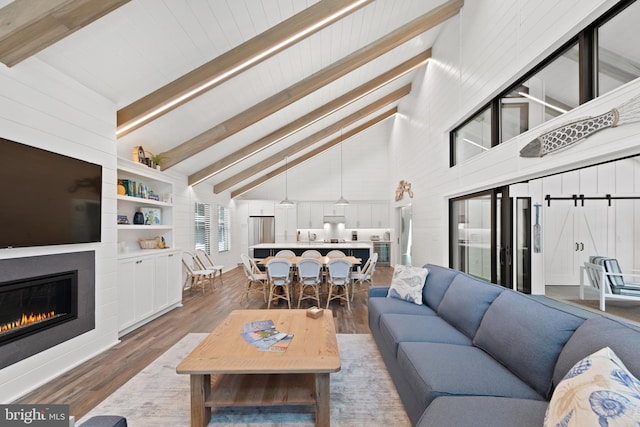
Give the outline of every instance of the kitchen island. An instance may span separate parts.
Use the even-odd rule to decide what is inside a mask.
[[[318,250],[323,256],[332,250],[341,250],[348,256],[354,256],[361,259],[362,265],[368,260],[372,253],[373,247],[371,243],[349,241],[347,242],[332,243],[320,241],[304,241],[306,242],[284,243],[264,243],[251,246],[248,249],[253,252],[253,258],[265,258],[269,256],[274,256],[279,250],[291,250],[299,257],[305,250]]]

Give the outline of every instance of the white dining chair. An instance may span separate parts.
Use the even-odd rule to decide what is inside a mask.
[[[321,306],[320,291],[320,286],[322,282],[321,269],[322,271],[322,263],[319,259],[311,257],[303,258],[297,263],[297,281],[299,288],[299,294],[297,308],[299,309],[302,301],[307,299],[316,300],[318,308]]]
[[[349,286],[350,282],[350,272],[353,264],[346,258],[333,258],[327,263],[328,275],[327,281],[329,286],[326,309],[327,307],[328,310],[330,301],[336,299],[346,301],[348,310],[350,307]]]
[[[294,252],[290,250],[281,250],[276,253],[275,257],[291,258],[296,256]]]
[[[288,308],[291,308],[291,292],[290,288],[291,284],[291,280],[290,276],[292,263],[286,258],[274,258],[267,262],[266,267],[269,285],[269,293],[267,309],[269,309],[272,301],[276,301],[281,299],[287,301]],[[276,292],[280,289],[281,293]]]
[[[310,257],[315,258],[319,258],[322,256],[320,252],[316,250],[305,250],[302,254],[301,256],[306,258]]]
[[[346,257],[346,255],[343,251],[337,250],[332,250],[328,252],[326,256],[330,258],[335,258]]]

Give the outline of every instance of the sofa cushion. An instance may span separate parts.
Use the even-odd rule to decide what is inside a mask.
[[[610,347],[635,377],[640,378],[640,328],[605,317],[599,316],[587,320],[578,328],[565,345],[558,358],[553,375],[553,384],[557,385],[572,367],[576,363],[587,356],[605,347]]]
[[[482,348],[544,396],[550,396],[551,383],[555,365],[561,350],[574,332],[583,322],[582,318],[542,304],[514,291],[509,290],[502,293],[488,309],[474,339],[474,345]]]
[[[512,397],[528,399],[541,400],[541,396],[532,388],[513,374],[481,349],[471,346],[438,343],[416,342],[403,342],[399,344],[397,360],[403,375],[403,379],[412,390],[415,397],[421,400],[422,407],[426,408],[435,397],[450,395],[478,395]]]
[[[416,427],[540,427],[543,421],[548,402],[544,401],[503,397],[477,396],[442,396],[434,400],[424,413]]]
[[[439,305],[444,295],[454,278],[461,273],[455,270],[431,264],[426,264],[424,267],[428,269],[429,273],[425,281],[425,285],[423,288],[423,301],[425,301],[428,306],[437,311]]]
[[[495,285],[479,280],[473,278],[464,274],[458,274],[454,279],[446,292],[438,309],[438,315],[467,335],[468,337],[473,338],[488,307],[494,300],[505,289]]]
[[[380,319],[380,335],[385,345],[393,349],[393,354],[397,356],[397,347],[402,342],[436,342],[463,345],[471,345],[471,340],[455,328],[439,317],[435,316],[423,316],[403,314],[392,314],[388,313],[382,315]]]
[[[436,313],[430,308],[425,305],[421,305],[411,304],[398,299],[382,297],[382,298],[375,297],[373,298],[369,298],[368,302],[369,320],[370,324],[379,325],[380,316],[385,313],[413,314],[418,315],[427,315],[436,316]]]
[[[423,297],[423,289],[428,272],[427,268],[401,265],[395,265],[391,284],[387,296],[411,302],[415,304],[422,305]]]
[[[609,347],[605,347],[575,364],[553,393],[544,422],[544,427],[554,427],[560,425],[568,427],[579,427],[591,425],[596,425],[613,427],[620,426],[637,426],[640,419],[640,382],[629,372],[621,361]]]

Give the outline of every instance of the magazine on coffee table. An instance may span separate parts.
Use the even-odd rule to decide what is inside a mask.
[[[271,320],[262,320],[258,321],[247,322],[243,324],[243,328],[244,332],[262,331],[269,330],[275,330],[275,323]]]
[[[277,331],[272,320],[263,320],[261,321],[248,322],[243,324],[243,331],[241,334],[245,341],[262,351],[285,352],[293,336],[286,333]]]

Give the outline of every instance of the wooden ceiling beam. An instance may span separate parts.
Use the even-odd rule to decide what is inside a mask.
[[[294,160],[288,160],[287,165],[277,168],[270,172],[232,192],[230,198],[235,198],[260,185],[270,179],[275,177],[296,166],[318,155],[334,146],[355,135],[397,113],[397,107],[394,108],[353,129],[347,132],[341,136],[333,139]],[[283,151],[278,154],[280,160],[287,156],[291,153]]]
[[[280,92],[268,98],[193,138],[163,153],[161,156],[165,157],[164,168],[167,169],[206,149],[211,147],[228,137],[252,125],[273,113],[297,101],[318,89],[332,82],[400,45],[436,26],[458,13],[463,4],[463,0],[451,0],[381,38]]]
[[[117,113],[117,137],[121,137],[158,118],[194,98],[210,90],[249,68],[259,63],[349,14],[361,8],[374,0],[323,0],[297,14],[197,68],[129,105],[120,109]]]
[[[262,161],[219,183],[214,186],[214,193],[220,193],[276,164],[283,159],[283,154],[286,150],[286,156],[290,156],[295,154],[310,147],[314,144],[340,131],[344,128],[361,120],[381,109],[399,100],[410,93],[412,84],[408,84],[342,119],[307,137]]]
[[[13,66],[22,61],[125,4],[131,0],[16,0],[0,9],[0,61],[9,67]]]
[[[219,183],[214,186],[214,193],[220,193],[276,164],[283,159],[283,154],[286,150],[286,156],[290,156],[295,154],[310,147],[314,144],[340,131],[344,128],[361,120],[392,103],[399,101],[400,99],[410,93],[411,85],[409,84],[374,102],[354,113],[305,138],[281,151],[229,178]]]
[[[195,185],[252,156],[285,138],[299,131],[348,105],[425,64],[431,55],[431,50],[429,49],[349,92],[261,138],[249,144],[193,174],[189,176],[188,181],[189,185]]]

